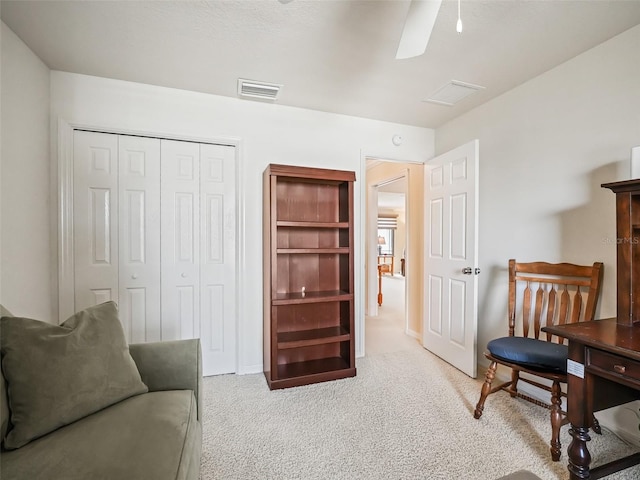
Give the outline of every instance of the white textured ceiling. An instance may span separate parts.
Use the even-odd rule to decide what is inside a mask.
[[[464,31],[459,36],[455,31],[457,4],[454,0],[444,0],[426,54],[413,59],[394,60],[409,0],[294,0],[287,4],[272,0],[175,1],[1,1],[0,11],[2,19],[51,69],[100,76],[235,97],[238,77],[284,84],[279,104],[434,128],[476,106],[640,23],[640,0],[592,0],[572,1],[550,0],[463,0],[461,6]],[[450,108],[421,101],[451,79],[486,86],[485,90]]]

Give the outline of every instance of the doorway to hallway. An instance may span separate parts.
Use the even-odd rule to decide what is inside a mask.
[[[410,277],[406,276],[409,248],[409,169],[407,164],[369,160],[367,164],[367,183],[370,190],[367,205],[367,232],[368,239],[367,270],[368,296],[365,320],[365,354],[370,355],[394,351],[418,344],[417,335],[413,334],[408,322]]]
[[[383,303],[379,306],[377,316],[366,316],[365,342],[367,355],[375,355],[413,348],[418,344],[417,340],[405,333],[405,318],[406,306],[405,298],[406,280],[400,273],[392,275],[382,275],[381,279],[383,295]]]

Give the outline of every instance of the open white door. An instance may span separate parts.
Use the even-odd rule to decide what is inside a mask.
[[[475,140],[435,158],[425,164],[425,238],[423,346],[474,379],[477,374],[477,276],[480,272],[478,265],[478,178],[479,141]]]

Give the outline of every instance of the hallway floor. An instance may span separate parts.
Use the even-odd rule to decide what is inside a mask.
[[[404,333],[405,301],[405,278],[397,274],[393,276],[383,275],[382,282],[383,304],[378,309],[378,317],[365,316],[365,355],[373,355],[414,348],[421,345],[418,340]]]

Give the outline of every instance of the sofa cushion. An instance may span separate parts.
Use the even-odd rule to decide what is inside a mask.
[[[152,392],[127,399],[33,441],[19,449],[2,453],[2,480],[11,480],[44,478],[51,480],[121,479],[152,480],[178,480],[198,478],[201,443],[201,426],[197,419],[195,398],[191,390]],[[196,470],[190,470],[196,462]]]
[[[487,344],[487,348],[492,355],[501,359],[535,369],[566,373],[568,353],[568,347],[564,345],[530,338],[516,337],[509,336],[492,340]]]
[[[7,394],[6,381],[2,374],[2,370],[0,367],[0,443],[1,443],[9,429],[10,413],[8,406],[8,398]]]
[[[10,413],[8,407],[8,402],[5,379],[2,373],[2,369],[0,367],[0,442],[4,439],[9,427],[9,419]],[[0,303],[0,318],[3,316],[14,316]]]
[[[108,302],[79,311],[59,326],[27,318],[13,317],[1,317],[0,322],[0,347],[3,373],[7,383],[11,427],[3,440],[5,448],[12,449],[20,447],[32,440],[126,398],[148,391],[129,353],[115,303]]]

